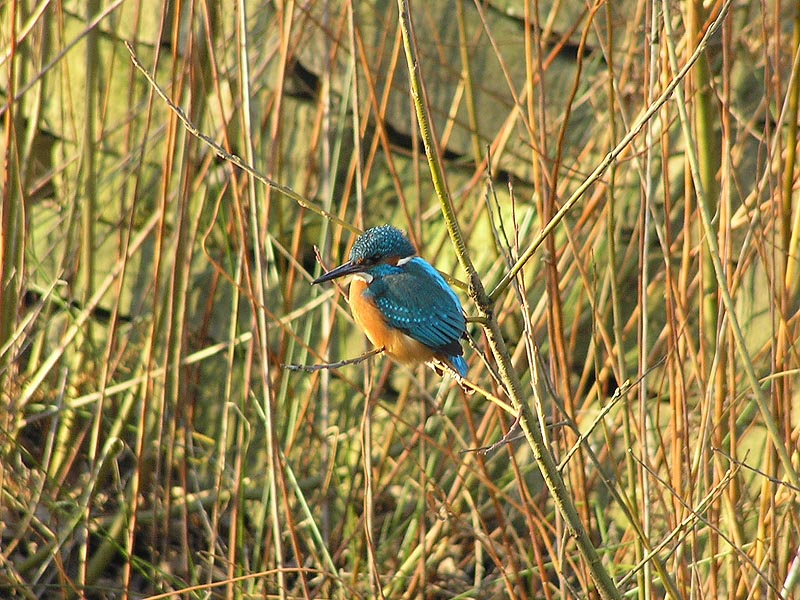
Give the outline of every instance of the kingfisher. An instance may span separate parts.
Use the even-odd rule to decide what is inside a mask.
[[[387,355],[402,364],[416,364],[422,362],[443,364],[461,379],[467,375],[467,366],[460,341],[466,330],[466,319],[459,299],[438,271],[418,255],[413,245],[400,230],[390,225],[383,225],[366,230],[355,242],[350,252],[348,261],[314,280],[311,284],[318,284],[348,275],[356,275],[349,288],[348,301],[355,321],[376,347],[382,347]]]

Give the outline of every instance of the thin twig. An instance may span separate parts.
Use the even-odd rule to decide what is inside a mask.
[[[300,206],[330,221],[334,222],[353,233],[362,233],[358,228],[311,202],[290,188],[281,184],[258,171],[238,156],[227,151],[211,138],[205,134],[190,120],[181,107],[177,106],[155,80],[153,76],[142,64],[130,42],[124,41],[125,45],[129,52],[134,65],[145,77],[155,92],[168,106],[178,118],[189,133],[200,140],[214,151],[220,157],[238,167],[262,183],[294,201]]]
[[[309,365],[293,364],[283,364],[282,367],[288,370],[293,371],[315,372],[320,370],[337,369],[346,366],[358,364],[380,353],[384,352],[384,347],[380,347],[369,351],[357,357],[331,363],[325,363]]]

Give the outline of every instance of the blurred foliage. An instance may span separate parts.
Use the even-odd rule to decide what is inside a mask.
[[[139,0],[44,3],[10,0],[0,4],[0,81],[3,163],[0,323],[0,596],[9,597],[141,598],[176,592],[191,597],[384,598],[591,597],[596,593],[526,446],[514,442],[487,455],[459,452],[498,441],[514,420],[479,393],[467,397],[452,380],[378,358],[334,371],[298,372],[285,367],[357,357],[366,347],[336,287],[311,288],[310,278],[319,273],[314,245],[328,267],[344,260],[352,235],[248,176],[186,130],[133,65],[124,42],[200,131],[265,175],[360,229],[390,221],[406,230],[424,257],[455,280],[463,279],[433,191],[411,99],[394,2],[159,3]],[[682,85],[695,136],[684,138],[674,100],[665,104],[598,184],[593,185],[497,302],[496,312],[522,380],[531,385],[534,344],[541,349],[554,397],[542,408],[557,462],[586,434],[561,471],[607,568],[630,597],[665,597],[669,592],[652,565],[661,560],[682,598],[798,596],[799,497],[758,412],[742,366],[753,364],[793,462],[798,463],[797,168],[796,161],[798,5],[737,1]],[[670,44],[685,62],[724,4],[671,3],[673,38],[665,32],[661,2],[559,3],[469,2],[412,2],[414,37],[448,183],[472,258],[488,290],[494,287],[553,215],[674,77],[667,57]],[[697,150],[717,185],[711,201],[724,265],[749,354],[738,353],[708,258],[686,154]],[[503,399],[480,323],[470,323],[469,381]],[[459,287],[466,312],[472,314],[465,286]]]

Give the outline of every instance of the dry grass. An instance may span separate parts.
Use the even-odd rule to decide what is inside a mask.
[[[800,57],[800,7],[755,2],[522,5],[413,2],[413,37],[449,196],[466,247],[454,245],[431,176],[411,97],[396,3],[152,3],[141,0],[36,5],[9,0],[0,5],[3,172],[0,255],[0,597],[564,598],[615,596],[615,589],[601,589],[559,506],[571,504],[618,593],[637,598],[800,598],[798,315],[800,216],[796,161]],[[470,395],[424,368],[407,370],[381,357],[333,371],[295,372],[283,366],[354,358],[367,348],[337,287],[311,288],[317,244],[327,265],[340,262],[354,236],[341,222],[361,228],[388,222],[406,229],[427,260],[462,282],[467,255],[493,303],[487,312],[460,286],[470,323],[469,380],[486,392]],[[517,384],[524,404],[551,424],[543,433],[569,494],[559,499],[537,465],[537,447],[520,440],[485,454],[460,452],[499,441],[514,419],[487,395],[512,403]],[[129,41],[142,65],[207,140],[192,135],[133,63],[124,43]],[[208,140],[240,159],[238,167],[209,146]]]

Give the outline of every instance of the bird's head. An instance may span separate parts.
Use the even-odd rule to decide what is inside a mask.
[[[374,278],[373,274],[386,265],[401,266],[416,255],[416,249],[400,230],[390,225],[384,225],[369,229],[356,240],[350,252],[349,261],[314,280],[312,284],[322,283],[342,276],[355,274],[360,275],[369,282]]]

